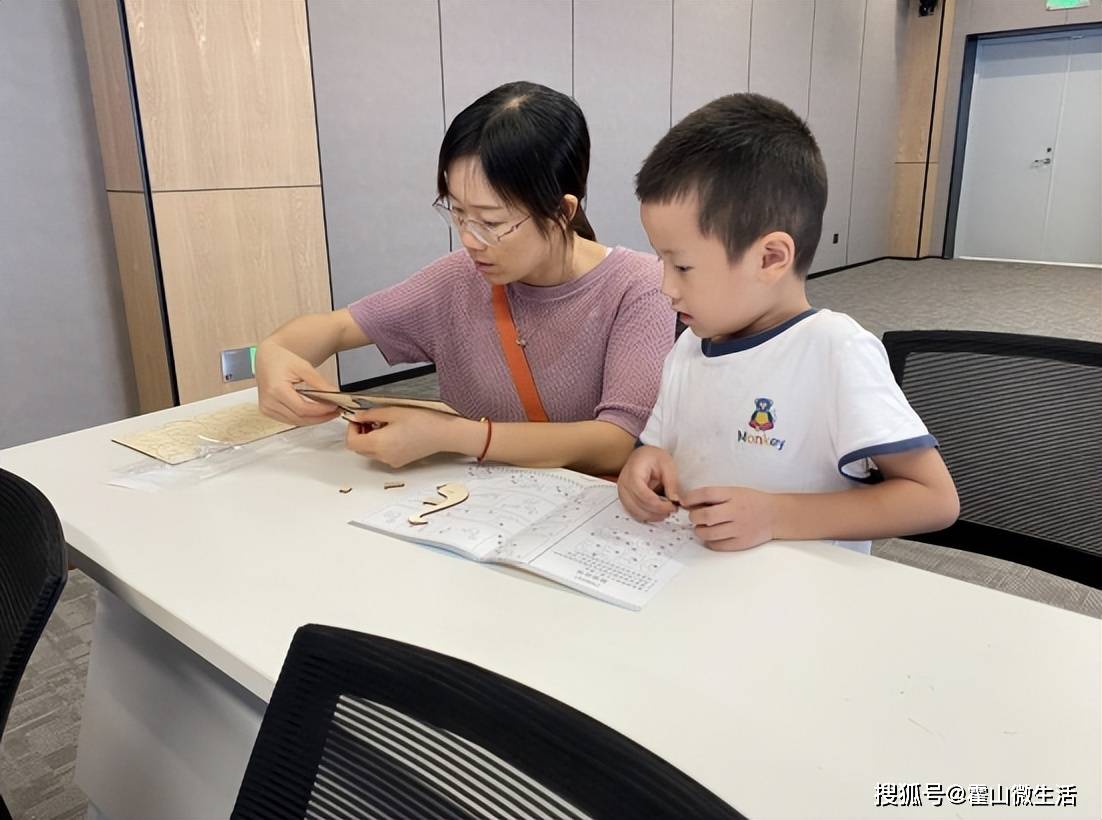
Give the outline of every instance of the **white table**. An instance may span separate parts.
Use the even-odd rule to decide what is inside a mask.
[[[112,471],[141,458],[109,438],[254,397],[250,391],[2,451],[0,465],[37,484],[59,509],[75,563],[105,588],[96,620],[76,778],[100,814],[114,820],[227,816],[263,712],[295,628],[310,622],[342,626],[405,641],[481,665],[568,703],[646,746],[754,818],[941,816],[1100,817],[1102,629],[1093,619],[822,543],[776,542],[739,554],[700,553],[643,612],[629,612],[511,570],[488,567],[365,531],[345,523],[378,498],[389,473],[344,450],[335,435],[330,446],[264,459],[197,485],[150,494],[106,485]],[[1076,785],[1075,808],[877,807],[878,783]],[[439,461],[415,473],[445,477],[455,468]]]

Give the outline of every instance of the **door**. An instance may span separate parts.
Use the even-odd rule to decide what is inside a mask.
[[[1088,36],[1073,37],[1068,42],[1068,65],[1062,110],[1055,149],[1058,153],[1051,165],[1052,182],[1044,243],[1045,260],[1102,265],[1102,31]]]
[[[1102,265],[1102,68],[1102,33],[1093,32],[1059,36],[1046,35],[980,41],[977,50],[955,239],[955,256],[962,257],[1095,265]]]

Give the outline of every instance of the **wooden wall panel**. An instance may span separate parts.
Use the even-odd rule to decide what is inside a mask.
[[[283,323],[304,312],[326,312],[331,306],[320,188],[310,187],[251,190],[154,193],[153,197],[180,399],[183,403],[255,385],[254,380],[222,383],[219,353],[224,349],[256,344]],[[322,370],[335,381],[335,365],[331,359]]]
[[[919,256],[940,255],[941,251],[942,239],[941,233],[934,231],[935,221],[934,217],[936,197],[935,197],[939,165],[936,161],[927,165],[926,174],[926,188],[924,193],[921,229],[919,243]]]
[[[144,413],[173,406],[173,400],[163,321],[144,192],[107,192],[124,304],[139,400],[140,411]]]
[[[304,0],[192,0],[125,0],[151,187],[154,191],[316,185],[320,183],[306,15]]]
[[[93,102],[107,189],[117,191],[141,191],[143,187],[141,168],[121,23],[116,0],[77,0],[88,64]]]
[[[899,89],[899,120],[896,162],[926,162],[929,141],[931,117],[934,98],[941,16],[940,12],[920,18],[916,13],[907,17],[903,42],[903,54],[900,66]]]
[[[909,257],[915,257],[919,244],[919,233],[922,208],[922,198],[926,167],[925,163],[896,163],[893,190],[893,202],[890,226],[890,239],[887,255]]]
[[[941,134],[944,118],[946,94],[950,81],[950,60],[952,35],[955,17],[956,4],[955,0],[944,0],[942,20],[940,30],[941,44],[937,67],[937,75],[932,120],[928,161],[934,164],[939,162]],[[955,82],[959,83],[958,77]]]

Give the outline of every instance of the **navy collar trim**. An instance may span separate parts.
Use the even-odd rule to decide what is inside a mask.
[[[751,336],[730,338],[716,343],[710,339],[701,339],[701,349],[704,357],[716,357],[753,348],[777,336],[804,319],[809,317],[817,312],[816,308],[811,308],[780,324]]]

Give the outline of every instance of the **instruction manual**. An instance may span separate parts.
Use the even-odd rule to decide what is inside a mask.
[[[441,499],[436,487],[444,484],[421,484],[387,492],[393,496],[351,523],[382,533],[452,551],[471,559],[518,567],[613,604],[635,610],[641,609],[682,568],[685,551],[700,548],[683,510],[663,522],[648,524],[634,521],[619,503],[615,484],[566,470],[537,470],[509,467],[471,465],[458,468],[447,484],[463,484],[470,496],[463,502],[431,514],[424,512]],[[421,514],[427,523],[411,524],[410,518]]]

